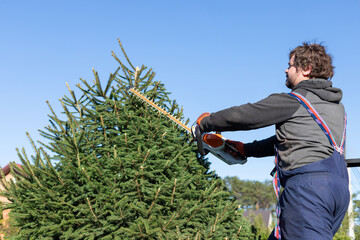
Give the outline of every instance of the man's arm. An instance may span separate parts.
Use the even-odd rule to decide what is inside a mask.
[[[248,143],[244,144],[245,155],[248,157],[258,157],[275,156],[276,152],[275,149],[275,145],[277,141],[275,134],[274,136],[268,138],[263,140],[257,141],[253,141],[252,143]]]
[[[249,103],[229,108],[213,113],[200,116],[197,122],[203,132],[219,131],[221,132],[225,131],[248,130],[265,127],[285,121],[291,117],[297,110],[301,106],[296,99],[286,94],[272,94],[266,98],[253,104]]]

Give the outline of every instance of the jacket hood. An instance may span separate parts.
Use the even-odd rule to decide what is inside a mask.
[[[341,89],[333,87],[332,86],[332,82],[328,80],[322,79],[310,79],[308,80],[304,80],[297,84],[293,90],[300,89],[305,89],[313,93],[319,97],[323,100],[330,102],[340,102],[342,98],[343,94]]]

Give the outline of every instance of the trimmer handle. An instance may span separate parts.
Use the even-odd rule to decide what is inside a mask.
[[[200,129],[199,125],[196,124],[196,125],[192,127],[192,134],[195,139],[197,143],[198,151],[202,156],[205,156],[208,152],[209,151],[205,152],[203,145],[202,137],[202,133]]]

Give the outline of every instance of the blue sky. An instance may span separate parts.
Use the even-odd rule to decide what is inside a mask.
[[[343,101],[348,115],[347,158],[360,158],[360,151],[358,145],[360,131],[359,92],[360,84],[358,71],[360,67],[360,0],[337,1],[333,0],[275,1],[129,1],[20,1],[0,0],[0,80],[1,84],[0,105],[1,109],[0,126],[0,166],[3,167],[11,161],[19,162],[15,149],[24,147],[30,155],[33,151],[24,132],[29,132],[34,140],[43,140],[37,131],[48,124],[49,110],[45,101],[49,101],[58,114],[61,109],[58,99],[68,94],[66,82],[74,89],[80,78],[92,81],[92,68],[99,72],[100,77],[105,84],[110,73],[117,69],[117,62],[111,57],[111,50],[121,57],[121,51],[116,38],[120,39],[134,65],[152,67],[157,74],[156,79],[164,83],[171,95],[184,109],[185,115],[193,123],[202,112],[213,112],[229,107],[259,100],[275,92],[289,92],[284,83],[289,51],[304,41],[323,42],[334,57],[335,73],[333,80],[334,86],[343,88],[344,96]],[[249,159],[247,164],[230,166],[211,156],[212,168],[221,176],[237,176],[241,179],[264,180],[269,179],[273,164],[273,158]],[[274,134],[274,126],[263,129],[243,132],[224,133],[225,137],[246,142],[265,138]]]

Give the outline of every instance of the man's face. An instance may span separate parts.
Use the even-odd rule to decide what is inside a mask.
[[[295,56],[292,56],[289,62],[289,66],[288,67],[285,71],[286,75],[286,81],[285,85],[290,89],[293,89],[302,79],[303,81],[303,77],[301,69],[298,70],[294,65],[294,60]]]

